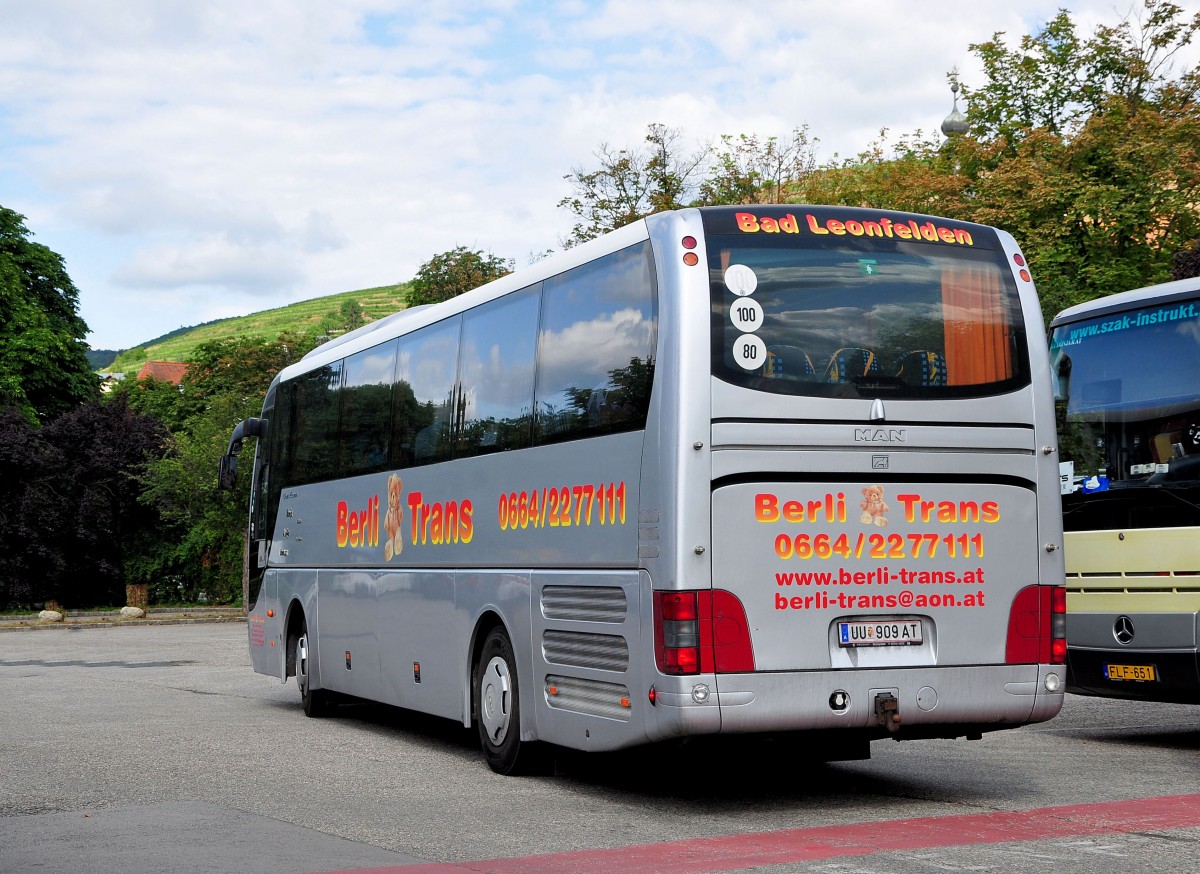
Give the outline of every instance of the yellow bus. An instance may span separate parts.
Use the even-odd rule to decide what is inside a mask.
[[[1052,320],[1050,336],[1051,367],[1055,375],[1067,577],[1068,690],[1081,694],[1171,702],[1200,702],[1200,279],[1188,279],[1129,291],[1066,309]]]

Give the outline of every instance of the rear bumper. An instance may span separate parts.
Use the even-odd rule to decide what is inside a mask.
[[[1075,694],[1172,703],[1200,703],[1200,654],[1195,649],[1185,651],[1094,649],[1069,646],[1068,655],[1067,690]],[[1156,680],[1143,682],[1111,680],[1105,676],[1105,666],[1110,664],[1129,665],[1149,665],[1155,668]]]
[[[659,730],[672,726],[666,735],[698,733],[728,733],[753,733],[813,730],[886,730],[878,714],[876,700],[881,695],[894,697],[900,720],[896,738],[962,735],[1044,721],[1056,715],[1062,708],[1066,666],[1038,665],[1007,665],[974,667],[853,670],[708,675],[696,678],[693,683],[710,686],[708,698],[701,703],[691,694],[658,694]],[[1052,674],[1058,679],[1058,692],[1046,691],[1047,677]]]

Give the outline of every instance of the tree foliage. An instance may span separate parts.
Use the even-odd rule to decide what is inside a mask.
[[[573,213],[576,223],[562,243],[570,247],[594,238],[656,212],[679,208],[691,202],[696,195],[700,176],[710,155],[711,147],[703,145],[688,155],[679,151],[680,130],[656,123],[649,125],[642,147],[615,150],[606,143],[601,145],[595,154],[600,166],[594,170],[575,169],[563,178],[570,182],[572,193],[557,204]]]
[[[782,202],[787,192],[793,190],[817,170],[815,152],[817,140],[810,137],[807,126],[793,129],[790,139],[783,141],[776,137],[761,138],[756,134],[721,135],[722,147],[716,154],[715,164],[699,187],[698,205],[773,203]]]
[[[1172,62],[1200,28],[1200,15],[1187,19],[1177,5],[1161,0],[1145,0],[1141,19],[1126,18],[1114,26],[1100,25],[1089,39],[1078,38],[1068,13],[1062,10],[1039,34],[1023,38],[1019,49],[1007,49],[999,39],[973,47],[983,62],[988,83],[969,94],[972,135],[955,144],[970,183],[972,213],[976,220],[1005,227],[1022,242],[1035,267],[1045,316],[1088,299],[1168,279],[1176,254],[1189,248],[1200,234],[1200,155],[1196,147],[1200,126],[1195,69],[1172,77]]]
[[[471,250],[462,245],[435,256],[421,265],[410,285],[408,303],[409,307],[447,300],[512,272],[513,263],[481,250]]]
[[[84,339],[88,328],[78,313],[78,291],[67,274],[62,257],[43,245],[32,242],[22,215],[0,206],[0,404],[17,406],[31,422],[47,421],[97,395],[99,384],[88,363]]]
[[[108,403],[96,399],[72,408],[41,429],[33,427],[15,406],[0,411],[0,471],[3,475],[0,535],[0,601],[23,602],[53,600],[80,607],[124,602],[124,585],[131,580],[131,564],[142,551],[144,538],[157,529],[156,513],[140,502],[140,476],[149,462],[166,451],[168,432],[158,419],[134,411],[122,398]]]
[[[139,554],[136,566],[130,569],[138,578],[160,587],[151,591],[153,600],[196,600],[202,592],[210,600],[227,604],[240,596],[244,539],[249,500],[249,476],[241,477],[235,492],[219,491],[215,488],[216,471],[234,425],[245,418],[260,415],[264,397],[275,374],[315,347],[312,336],[286,333],[272,343],[238,337],[203,344],[188,358],[188,371],[163,417],[173,425],[169,451],[147,464],[142,480],[141,502],[158,513],[159,537]],[[131,388],[129,392],[137,404],[160,405],[158,385]]]
[[[1004,138],[1011,148],[1029,131],[1042,130],[1069,138],[1090,119],[1118,106],[1129,112],[1148,105],[1160,105],[1179,96],[1168,97],[1168,92],[1177,92],[1181,85],[1194,96],[1196,82],[1171,79],[1172,62],[1200,28],[1200,13],[1187,21],[1178,5],[1164,0],[1145,0],[1140,20],[1129,16],[1112,26],[1100,25],[1089,39],[1080,38],[1067,10],[1063,9],[1036,34],[1021,37],[1018,48],[1008,48],[999,32],[990,41],[970,46],[982,62],[986,83],[976,90],[963,86],[969,105],[968,119],[975,135],[983,139]]]

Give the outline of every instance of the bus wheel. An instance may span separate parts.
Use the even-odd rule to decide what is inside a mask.
[[[533,757],[530,743],[522,743],[517,671],[511,642],[503,629],[498,627],[491,630],[485,639],[476,669],[475,684],[478,706],[478,727],[481,744],[488,765],[497,773],[509,775],[525,772]]]
[[[330,709],[330,703],[328,693],[324,690],[310,688],[309,665],[309,652],[306,627],[302,627],[301,632],[296,643],[295,666],[297,683],[300,693],[304,713],[310,717],[321,717],[327,715]]]

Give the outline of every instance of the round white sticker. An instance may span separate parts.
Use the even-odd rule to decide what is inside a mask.
[[[746,296],[752,294],[757,289],[757,276],[751,268],[745,265],[736,264],[729,267],[724,274],[724,281],[728,289],[733,293],[739,296]]]
[[[744,333],[735,340],[733,348],[733,356],[738,365],[747,370],[759,370],[765,365],[767,356],[766,345],[762,339],[752,334]]]
[[[730,317],[733,324],[740,331],[750,333],[756,332],[762,327],[763,313],[762,306],[754,299],[747,297],[733,303],[730,308]]]

